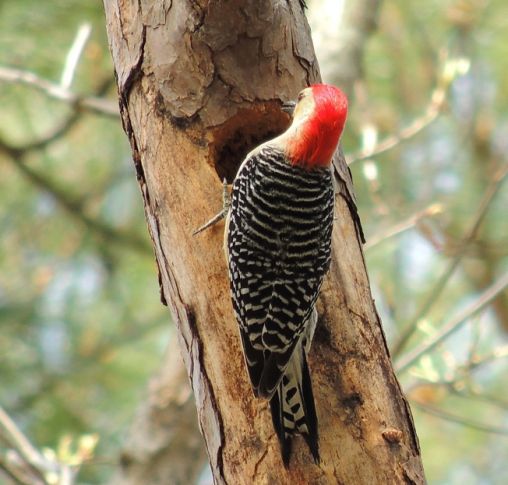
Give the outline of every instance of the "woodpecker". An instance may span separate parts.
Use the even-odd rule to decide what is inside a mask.
[[[255,397],[269,399],[273,424],[280,443],[282,459],[286,469],[289,465],[293,435],[299,433],[304,437],[316,463],[319,459],[317,419],[307,359],[317,320],[315,305],[323,279],[329,268],[331,256],[331,242],[334,213],[334,193],[331,161],[340,139],[347,115],[347,98],[339,88],[324,84],[317,84],[304,89],[298,96],[291,125],[283,134],[259,146],[249,153],[241,165],[233,183],[226,221],[225,248],[228,265],[233,308],[239,327],[246,365]]]

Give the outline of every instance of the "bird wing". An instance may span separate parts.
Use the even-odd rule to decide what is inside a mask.
[[[270,398],[280,381],[312,310],[329,263],[331,231],[333,220],[333,202],[331,208],[326,194],[322,195],[323,204],[320,205],[321,190],[316,189],[316,197],[296,199],[292,187],[308,186],[310,191],[319,181],[317,177],[306,172],[289,166],[280,152],[264,150],[253,155],[244,162],[234,183],[229,220],[227,240],[229,267],[233,305],[240,329],[245,358],[255,394]],[[302,228],[298,223],[302,211],[311,223]],[[305,205],[303,201],[309,199],[314,205],[305,213]],[[299,176],[303,179],[292,185],[290,181]],[[311,246],[306,245],[307,238],[312,242]],[[325,184],[327,190],[334,190]]]

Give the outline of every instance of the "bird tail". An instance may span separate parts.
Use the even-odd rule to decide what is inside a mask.
[[[286,368],[284,375],[270,401],[272,420],[280,443],[282,459],[286,468],[289,464],[293,435],[297,433],[301,434],[307,443],[316,463],[319,462],[317,419],[309,371],[305,353],[302,342],[299,342]]]

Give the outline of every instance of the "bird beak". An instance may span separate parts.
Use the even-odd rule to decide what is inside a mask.
[[[294,110],[296,106],[296,102],[294,101],[288,101],[282,103],[282,111],[283,111],[291,116],[293,115]]]

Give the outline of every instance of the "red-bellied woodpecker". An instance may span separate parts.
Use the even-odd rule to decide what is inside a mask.
[[[317,319],[315,304],[324,277],[330,265],[332,228],[334,215],[334,190],[332,180],[331,161],[338,144],[347,115],[347,100],[342,91],[332,85],[317,84],[303,90],[299,95],[290,127],[281,135],[259,146],[247,155],[234,180],[226,226],[226,250],[234,311],[239,324],[245,359],[255,396],[270,399],[273,423],[280,442],[283,461],[288,467],[293,433],[300,433],[306,441],[315,460],[319,460],[317,420],[306,354],[309,350]]]

